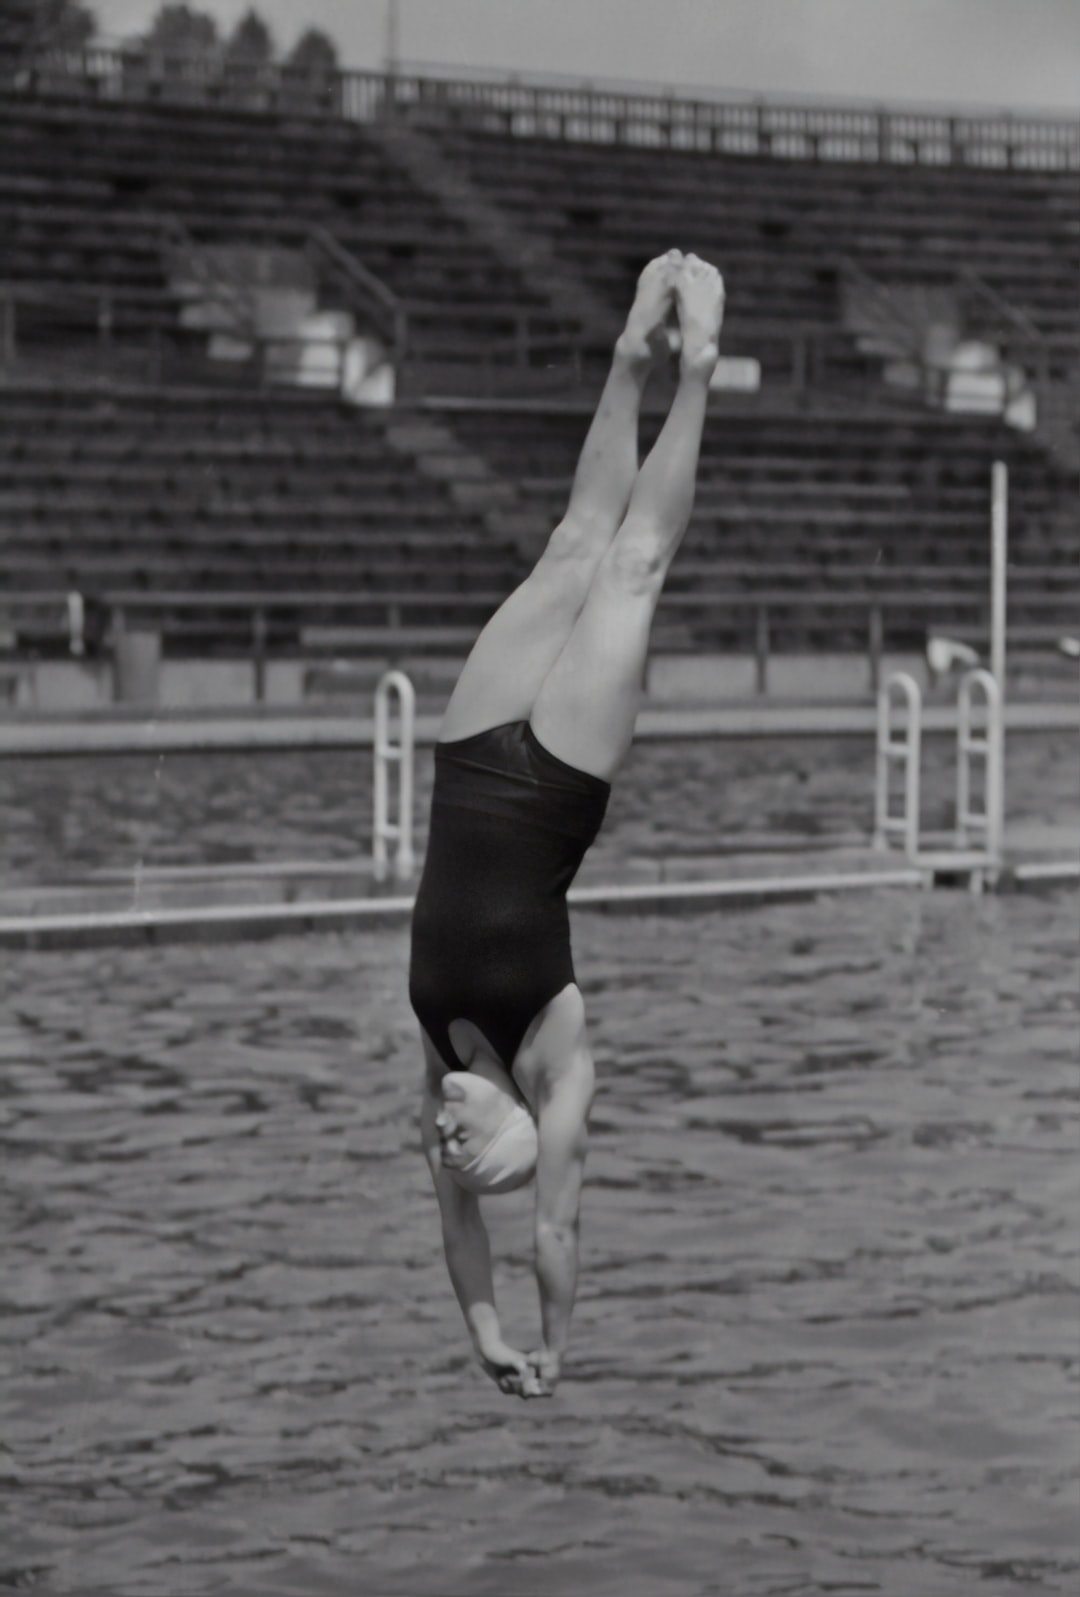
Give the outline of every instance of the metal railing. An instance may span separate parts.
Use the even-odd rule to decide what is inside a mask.
[[[1074,119],[1049,115],[944,111],[809,103],[758,97],[633,92],[515,77],[500,82],[428,71],[310,73],[281,65],[254,66],[207,56],[170,56],[140,48],[90,48],[83,51],[44,52],[18,70],[11,83],[16,92],[83,96],[103,100],[152,101],[372,121],[392,115],[485,128],[503,135],[802,159],[1057,170],[1080,170],[1080,126]]]
[[[323,346],[330,352],[327,381],[317,386],[337,388],[344,373],[348,340],[327,337],[317,339],[259,335],[248,326],[229,327],[228,332],[238,343],[237,359],[215,362],[205,353],[206,329],[185,327],[177,316],[177,297],[170,291],[104,283],[97,285],[16,283],[0,283],[0,373],[69,379],[76,385],[104,377],[152,387],[187,382],[230,382],[268,386],[297,361],[282,361],[280,355]]]
[[[376,882],[386,882],[392,868],[397,880],[410,880],[415,867],[413,840],[414,812],[415,690],[409,677],[403,671],[393,670],[382,675],[376,688],[374,703],[374,780],[373,875]],[[391,818],[391,771],[397,774],[396,818]],[[395,847],[391,862],[388,847],[391,843]],[[391,730],[396,718],[397,740]]]
[[[257,698],[264,698],[267,664],[272,659],[403,658],[432,649],[463,658],[482,626],[505,596],[505,592],[341,591],[161,591],[117,587],[85,594],[87,606],[104,619],[97,632],[96,651],[109,650],[125,631],[158,630],[174,653],[215,653],[252,662]],[[862,637],[870,690],[877,692],[886,652],[923,647],[926,631],[946,625],[954,632],[990,633],[986,595],[972,591],[842,592],[805,585],[787,588],[753,586],[724,591],[663,594],[653,642],[655,652],[730,651],[735,637],[738,651],[753,655],[757,691],[767,692],[770,660],[778,645],[813,631]],[[14,640],[8,651],[17,658],[47,646],[71,653],[71,595],[53,590],[0,594],[0,621]],[[1064,584],[1058,592],[1025,595],[1024,607],[1048,616],[1048,625],[1032,629],[1047,644],[1074,626],[1075,590]]]
[[[110,374],[153,385],[183,380],[267,385],[292,382],[303,351],[326,350],[322,388],[341,389],[350,342],[348,335],[263,334],[256,329],[254,307],[234,282],[209,264],[191,277],[211,306],[224,309],[221,325],[185,324],[177,291],[115,284],[0,282],[0,371],[24,365],[68,373],[73,381]],[[384,344],[397,378],[397,394],[412,396],[464,393],[491,396],[572,391],[602,374],[611,353],[605,338],[566,324],[555,311],[512,304],[455,307],[452,318],[443,305],[400,301],[354,259],[352,271],[340,270],[341,301],[332,308],[351,312],[359,328],[372,327]],[[871,362],[858,356],[851,334],[826,324],[762,321],[731,325],[725,336],[725,357],[758,360],[762,387],[773,393],[831,392],[839,395],[886,398]],[[230,360],[210,358],[207,342],[213,332],[229,336],[237,345]],[[338,258],[319,243],[310,250],[338,267]]]
[[[229,331],[240,337],[252,337],[255,324],[255,311],[251,284],[222,267],[220,256],[193,236],[187,226],[177,216],[167,215],[158,219],[164,265],[175,282],[186,278],[198,289],[198,297],[211,305],[224,319]]]
[[[1050,340],[1027,314],[1020,310],[970,268],[963,268],[955,277],[954,288],[962,338],[983,340],[995,347],[1001,366],[999,413],[1004,415],[1015,398],[1016,381],[1029,384],[1035,397],[1035,431],[1059,461],[1070,469],[1080,464],[1080,324],[1075,337]],[[838,263],[842,290],[866,317],[862,327],[851,326],[850,337],[876,339],[892,345],[896,356],[914,366],[918,376],[918,391],[926,401],[938,406],[945,404],[952,367],[947,359],[933,358],[926,350],[926,326],[894,292],[849,258]]]
[[[1074,338],[1055,342],[1047,338],[1034,322],[970,269],[965,269],[960,278],[961,304],[969,327],[995,344],[1003,361],[1023,371],[1032,387],[1035,399],[1035,431],[1060,464],[1074,471],[1080,464],[1080,319]]]
[[[914,861],[918,855],[920,832],[921,751],[921,691],[917,682],[907,672],[893,672],[879,691],[877,716],[874,847],[882,852],[888,848],[893,836],[902,838],[907,859]],[[891,770],[898,766],[904,778],[902,809],[895,814],[890,805]],[[906,714],[899,726],[899,735],[895,735],[894,713],[898,696],[904,700]]]
[[[956,758],[957,762],[956,810],[952,852],[926,851],[922,846],[920,804],[922,725],[922,693],[916,681],[905,672],[893,672],[879,691],[877,720],[874,848],[887,851],[892,837],[901,838],[908,861],[928,870],[928,880],[962,873],[974,891],[981,891],[984,880],[994,883],[1002,866],[1004,833],[1004,711],[1001,685],[989,671],[978,669],[965,673],[960,683],[957,704]],[[903,800],[899,813],[893,813],[890,800],[891,771],[898,766],[904,775]],[[983,764],[983,805],[973,805],[972,760]],[[973,708],[976,689],[983,699],[981,713]],[[894,714],[901,699],[905,713],[899,723]]]
[[[958,848],[969,847],[973,833],[993,861],[1001,860],[1004,813],[1004,763],[1003,754],[1004,724],[1001,687],[995,676],[984,668],[966,673],[961,682],[958,703],[956,841]],[[984,772],[982,807],[973,806],[972,760],[981,763]],[[976,689],[983,699],[982,734],[976,731],[974,701]]]
[[[912,319],[909,311],[889,286],[870,274],[859,263],[846,256],[837,265],[845,322],[856,309],[872,319],[866,323],[866,332],[894,341],[904,356],[922,360],[921,330]]]
[[[70,376],[80,382],[101,374],[154,385],[190,374],[189,348],[192,335],[177,322],[175,297],[167,290],[110,284],[59,284],[23,282],[0,282],[0,372],[14,372],[31,354],[35,370],[42,376]]]
[[[381,279],[362,264],[324,225],[314,224],[308,228],[303,248],[316,278],[329,279],[346,295],[346,303],[342,308],[352,311],[372,324],[381,337],[395,366],[403,365],[409,350],[409,318],[403,302]]]
[[[287,384],[341,390],[352,338],[346,334],[260,334],[239,298],[218,327],[184,325],[176,292],[113,283],[81,284],[0,281],[0,372],[69,376],[74,383],[109,376],[153,386],[184,380],[262,385]],[[448,327],[445,308],[410,313],[399,301],[373,309],[366,290],[346,292],[341,309],[353,312],[361,328],[372,324],[385,335],[388,361],[398,376],[398,393],[455,392],[460,385],[495,397],[508,389],[517,393],[522,374],[535,373],[538,381],[577,385],[589,355],[600,356],[587,339],[557,330],[554,317],[512,306],[460,310]],[[206,344],[212,333],[225,334],[236,346],[229,360],[211,358]],[[297,378],[306,352],[314,356],[323,380]],[[209,274],[202,283],[210,302],[226,307],[215,279]]]

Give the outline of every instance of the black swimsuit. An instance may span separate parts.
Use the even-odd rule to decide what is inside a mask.
[[[409,988],[413,1010],[449,1068],[462,1069],[449,1041],[448,1023],[461,1017],[475,1024],[509,1070],[531,1021],[556,994],[574,980],[566,893],[604,818],[611,785],[562,761],[541,745],[528,722],[516,721],[435,748],[435,777],[427,855],[414,910]]]

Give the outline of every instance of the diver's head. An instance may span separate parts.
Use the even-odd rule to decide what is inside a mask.
[[[506,1072],[489,1060],[481,1060],[468,1071],[448,1072],[441,1084],[443,1102],[435,1119],[441,1140],[441,1162],[460,1186],[479,1195],[494,1195],[517,1190],[534,1177],[538,1147],[536,1125],[526,1103]]]

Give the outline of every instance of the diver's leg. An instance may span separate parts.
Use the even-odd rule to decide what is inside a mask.
[[[623,518],[637,472],[637,428],[641,398],[653,362],[666,347],[665,323],[673,304],[674,280],[682,258],[673,250],[644,268],[624,332],[616,343],[611,369],[578,462],[567,510],[531,573],[485,625],[468,657],[448,705],[439,734],[440,741],[450,741],[529,716],[540,687],[570,635],[599,564]]]
[[[689,255],[679,275],[676,296],[682,339],[680,382],[666,422],[635,483],[626,516],[600,564],[581,613],[566,644],[539,691],[530,720],[537,737],[554,754],[574,766],[609,781],[627,752],[633,735],[652,621],[667,571],[690,518],[710,380],[715,367],[723,306],[723,282],[715,268]]]

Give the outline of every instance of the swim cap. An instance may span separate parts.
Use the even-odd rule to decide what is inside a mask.
[[[515,1190],[528,1182],[535,1172],[538,1150],[537,1128],[532,1116],[509,1076],[486,1060],[466,1074],[477,1089],[485,1093],[492,1089],[505,1104],[505,1111],[498,1122],[497,1128],[483,1149],[464,1166],[447,1169],[460,1186],[479,1195],[495,1195]],[[490,1085],[479,1089],[480,1078]]]
[[[527,1109],[515,1104],[509,1111],[500,1128],[481,1153],[464,1166],[450,1171],[455,1180],[466,1189],[479,1195],[494,1195],[516,1190],[531,1180],[536,1168],[538,1145],[536,1125]]]

